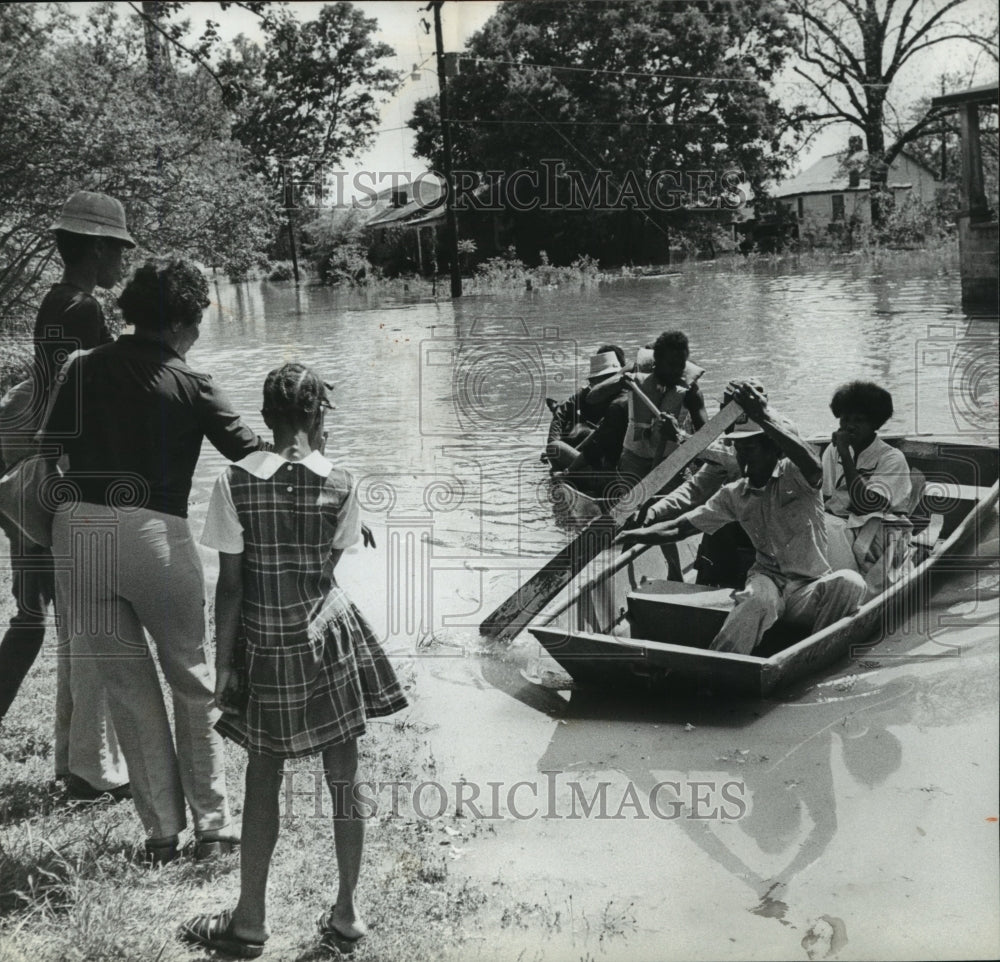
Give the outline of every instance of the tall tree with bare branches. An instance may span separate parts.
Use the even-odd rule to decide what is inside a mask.
[[[800,31],[799,52],[800,62],[794,69],[812,87],[813,106],[801,108],[800,119],[817,124],[814,132],[831,123],[847,122],[863,132],[868,150],[872,223],[880,226],[886,213],[886,191],[888,167],[907,146],[927,133],[937,121],[930,109],[902,124],[908,105],[903,103],[902,77],[915,77],[930,50],[945,44],[971,60],[982,54],[984,79],[995,79],[997,40],[997,7],[977,0],[787,0]]]

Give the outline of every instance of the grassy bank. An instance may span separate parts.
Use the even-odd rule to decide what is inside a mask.
[[[0,728],[0,960],[55,962],[59,960],[190,960],[207,956],[177,941],[176,927],[191,915],[233,906],[238,892],[238,857],[207,865],[184,860],[154,870],[141,865],[142,829],[131,803],[71,806],[52,782],[52,726],[55,680],[54,660],[47,645]],[[451,870],[465,846],[492,824],[447,813],[436,819],[419,819],[404,808],[395,816],[386,804],[370,822],[359,899],[372,933],[354,955],[355,959],[409,962],[446,958],[504,959],[503,947],[482,933],[509,930],[522,940],[536,930],[540,940],[552,921],[550,909],[524,901],[498,879],[487,889],[467,882]],[[278,960],[320,958],[314,919],[332,900],[337,884],[330,818],[315,817],[312,797],[298,798],[293,819],[283,821],[269,885],[270,938],[265,957]],[[362,742],[362,778],[413,783],[435,777],[435,767],[421,730],[403,714],[373,722]],[[227,778],[236,819],[242,809],[245,754],[227,744]],[[9,577],[0,578],[0,623],[5,627],[11,613]],[[311,791],[313,777],[304,771],[296,786]],[[403,665],[401,675],[414,698],[412,673]],[[315,770],[316,758],[295,763],[297,768]]]

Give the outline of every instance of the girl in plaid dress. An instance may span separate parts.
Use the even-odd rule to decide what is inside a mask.
[[[274,452],[258,452],[229,467],[215,484],[202,543],[220,551],[220,571],[216,594],[217,668],[216,700],[224,712],[217,729],[248,750],[241,859],[241,893],[236,909],[191,920],[181,929],[184,939],[242,957],[259,957],[266,939],[265,894],[268,870],[279,828],[279,799],[284,759],[321,753],[334,805],[334,831],[339,877],[338,897],[319,922],[324,942],[349,950],[366,932],[353,900],[362,857],[365,823],[354,807],[358,736],[365,731],[365,717],[391,715],[407,703],[393,670],[366,621],[334,579],[334,569],[343,550],[358,540],[361,527],[353,479],[321,454],[325,410],[330,408],[325,385],[313,371],[301,364],[287,364],[266,376],[262,415],[274,434]],[[236,666],[245,651],[245,689]]]

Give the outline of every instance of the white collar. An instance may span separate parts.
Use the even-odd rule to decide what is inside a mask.
[[[283,466],[293,464],[300,464],[318,476],[324,478],[328,477],[334,465],[317,450],[314,450],[306,457],[298,461],[291,461],[272,451],[255,451],[234,465],[262,480],[268,480]]]

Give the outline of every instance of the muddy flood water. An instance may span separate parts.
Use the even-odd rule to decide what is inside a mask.
[[[308,286],[219,283],[189,363],[212,374],[261,433],[260,390],[266,371],[286,360],[304,359],[337,385],[327,453],[354,473],[379,547],[346,553],[337,576],[379,631],[391,656],[416,679],[410,716],[440,784],[422,795],[424,815],[473,801],[446,850],[453,870],[488,886],[499,878],[522,898],[521,920],[465,943],[462,959],[593,960],[995,958],[1000,950],[1000,885],[998,881],[998,568],[995,518],[979,543],[979,561],[933,579],[931,595],[866,651],[764,701],[694,690],[657,700],[535,685],[557,669],[526,633],[504,651],[484,647],[476,630],[481,619],[573,534],[553,501],[540,453],[548,421],[544,397],[566,398],[585,377],[587,358],[601,342],[618,342],[630,354],[667,328],[687,331],[707,399],[717,399],[729,377],[752,373],[765,381],[772,403],[810,436],[828,435],[835,426],[827,402],[838,383],[871,378],[892,390],[897,414],[882,431],[997,439],[997,322],[971,322],[958,312],[958,275],[919,267],[858,266],[819,271],[711,269],[595,287],[449,300],[366,299]],[[206,446],[195,482],[192,526],[200,533],[208,495],[224,461]],[[206,553],[209,583],[214,585],[215,560]]]

